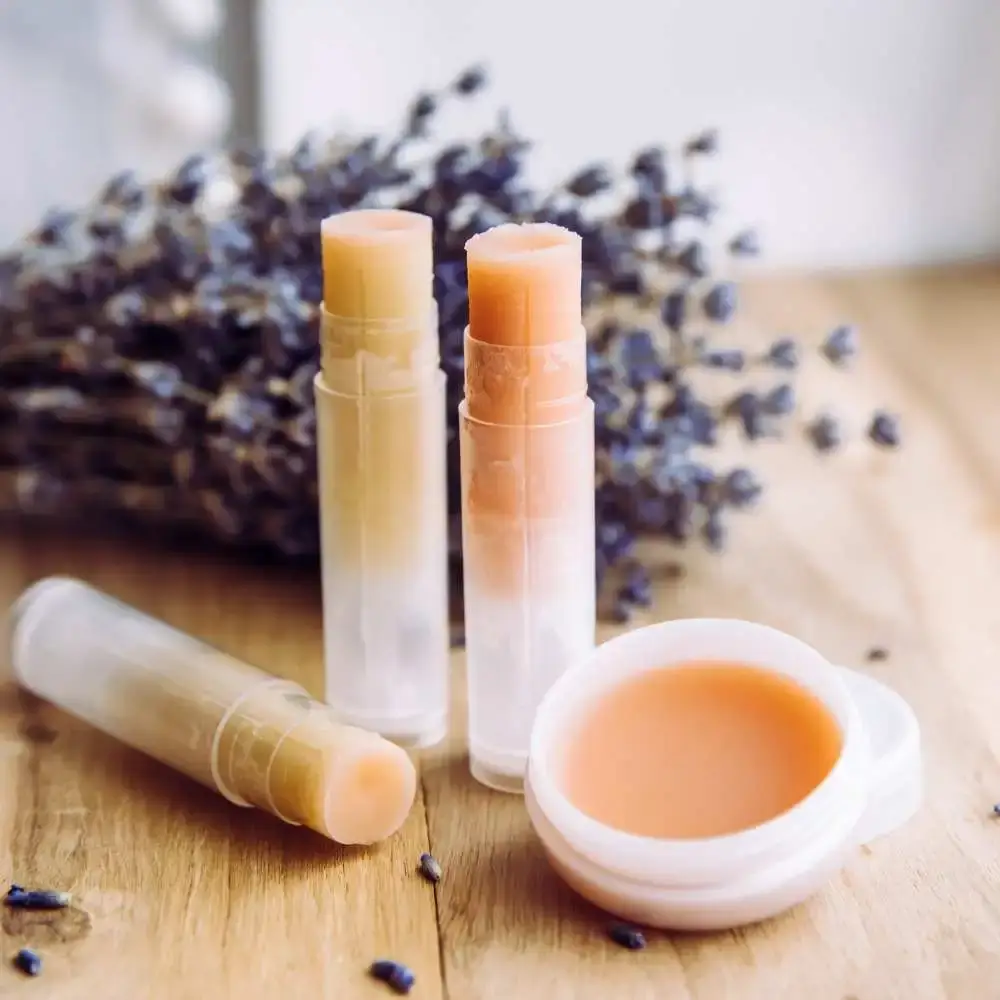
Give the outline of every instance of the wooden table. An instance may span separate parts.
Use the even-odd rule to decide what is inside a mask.
[[[489,793],[467,777],[460,736],[424,762],[420,800],[401,834],[369,854],[328,845],[320,837],[241,810],[52,709],[0,685],[0,878],[71,889],[81,909],[51,926],[24,927],[5,914],[4,959],[27,939],[46,957],[43,978],[31,981],[0,967],[0,996],[62,1000],[253,1000],[282,994],[342,1000],[388,995],[364,970],[377,955],[405,960],[419,976],[413,997],[459,1000],[797,1000],[986,1000],[1000,993],[1000,824],[991,814],[1000,780],[1000,270],[984,269],[765,283],[750,289],[742,338],[752,341],[762,331],[822,331],[846,317],[862,324],[866,349],[853,377],[812,364],[801,382],[804,401],[835,400],[857,431],[874,404],[884,403],[904,414],[905,448],[891,455],[857,441],[837,456],[819,458],[796,440],[758,447],[752,460],[772,487],[757,512],[735,522],[728,554],[685,553],[686,578],[659,582],[655,606],[642,620],[701,615],[747,616],[795,633],[843,664],[864,666],[902,691],[920,716],[925,739],[928,803],[907,829],[866,849],[820,897],[783,918],[740,932],[697,938],[654,933],[645,953],[624,952],[604,940],[604,918],[561,885],[545,866],[518,798]],[[227,557],[27,530],[0,536],[0,599],[6,604],[26,583],[53,572],[70,572],[258,664],[318,687],[321,670],[319,592],[316,576],[248,565]],[[418,855],[431,848],[447,872],[436,890],[413,874]],[[891,651],[888,661],[865,665],[865,650],[878,644]],[[456,656],[456,706],[461,706],[460,657]]]

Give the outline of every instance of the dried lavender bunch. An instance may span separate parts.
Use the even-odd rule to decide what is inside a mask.
[[[433,124],[442,106],[481,93],[486,74],[473,67],[440,92],[417,95],[393,136],[306,138],[284,156],[244,149],[187,159],[169,178],[144,186],[130,172],[116,176],[82,212],[52,211],[14,250],[0,257],[0,510],[124,518],[146,525],[193,527],[223,541],[263,545],[291,558],[318,554],[315,429],[311,382],[318,365],[317,310],[322,289],[318,226],[328,214],[357,207],[391,206],[423,212],[433,218],[442,361],[448,377],[449,481],[453,556],[460,561],[457,405],[463,393],[462,335],[468,316],[464,244],[475,233],[505,221],[552,221],[582,234],[590,391],[597,407],[597,572],[624,568],[613,601],[617,618],[649,600],[649,576],[632,554],[636,539],[648,533],[682,543],[697,535],[714,550],[725,543],[725,512],[751,506],[762,490],[749,468],[720,469],[707,460],[725,424],[734,424],[751,441],[771,434],[797,407],[793,387],[785,380],[763,394],[743,387],[716,401],[698,394],[699,369],[738,374],[763,367],[788,376],[798,367],[800,350],[791,338],[778,339],[760,356],[712,343],[708,333],[724,329],[738,308],[737,284],[716,275],[720,264],[760,252],[753,230],[712,236],[718,201],[697,182],[698,164],[718,149],[715,132],[697,134],[672,154],[656,146],[638,152],[624,172],[589,164],[552,190],[536,191],[524,178],[530,146],[504,116],[481,137],[445,146],[433,141]],[[844,367],[856,350],[856,332],[846,325],[832,332],[820,350],[831,363]],[[900,440],[894,418],[881,414],[869,435],[887,448]],[[824,423],[825,434],[807,431],[825,449],[840,435]]]

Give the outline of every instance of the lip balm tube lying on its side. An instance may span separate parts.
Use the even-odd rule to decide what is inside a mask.
[[[322,225],[324,303],[321,315],[321,369],[315,380],[320,488],[326,681],[325,698],[343,722],[365,727],[410,748],[430,746],[443,738],[447,726],[449,651],[447,553],[445,377],[440,368],[433,288],[431,219],[423,215],[395,210],[362,210],[329,217]]]
[[[586,393],[586,341],[581,319],[581,242],[579,236],[552,224],[502,225],[468,242],[470,321],[465,340],[465,398],[459,409],[463,500],[464,589],[468,675],[470,764],[473,775],[484,784],[506,791],[521,791],[536,708],[554,680],[593,649],[595,634],[594,479],[594,408]]]
[[[416,794],[416,772],[406,751],[373,733],[340,724],[329,710],[295,683],[273,677],[72,578],[52,577],[38,582],[23,593],[12,608],[10,634],[12,664],[18,681],[27,689],[130,746],[213,789],[240,807],[256,806],[293,825],[303,825],[343,844],[371,844],[392,835],[406,819]]]

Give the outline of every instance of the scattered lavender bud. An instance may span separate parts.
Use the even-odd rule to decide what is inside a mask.
[[[709,319],[723,323],[729,322],[736,310],[738,298],[736,286],[731,282],[723,282],[712,287],[704,298],[703,305],[705,312]]]
[[[437,100],[432,94],[424,93],[417,96],[411,107],[410,113],[411,119],[418,120],[422,120],[434,114],[437,109]]]
[[[34,977],[38,976],[42,970],[42,959],[36,952],[28,948],[23,948],[18,951],[13,960],[13,963],[16,968],[27,976]]]
[[[27,890],[17,885],[11,885],[3,901],[8,907],[21,909],[36,910],[47,910],[64,909],[70,904],[71,898],[70,894],[54,890]]]
[[[145,190],[139,181],[134,171],[126,170],[116,175],[107,183],[99,196],[101,203],[113,205],[127,210],[135,208],[142,203],[145,197]]]
[[[762,487],[756,477],[748,468],[736,468],[729,472],[723,482],[722,493],[723,499],[734,507],[740,508],[748,506],[756,500],[762,491]]]
[[[626,378],[633,384],[641,385],[658,380],[664,369],[650,331],[642,329],[635,329],[625,334],[621,348],[621,359],[625,369]]]
[[[667,294],[661,302],[661,318],[668,329],[675,333],[679,333],[683,327],[686,315],[687,297],[686,292],[682,289],[678,289]]]
[[[821,351],[832,364],[843,365],[857,354],[858,346],[857,328],[850,325],[843,325],[835,328],[827,337],[821,347]]]
[[[620,593],[622,599],[634,605],[641,607],[649,607],[652,602],[652,586],[651,579],[647,570],[639,564],[635,564],[630,567],[624,584]]]
[[[735,372],[742,372],[746,363],[745,353],[739,349],[717,349],[704,352],[702,356],[702,361],[707,367],[720,369]]]
[[[638,153],[634,159],[630,171],[633,177],[640,181],[647,189],[659,192],[665,191],[667,178],[665,154],[661,148],[651,147]]]
[[[754,256],[760,253],[760,245],[758,235],[755,230],[745,230],[732,238],[728,244],[729,252],[735,256]]]
[[[994,816],[1000,816],[1000,803],[996,803],[998,804],[994,804],[992,811]]]
[[[868,429],[868,435],[871,441],[878,445],[888,448],[897,448],[901,442],[898,420],[895,416],[879,410],[874,414]]]
[[[34,237],[37,242],[44,246],[56,245],[63,242],[68,232],[75,221],[75,216],[70,212],[59,209],[52,209],[47,212],[39,226],[35,231]]]
[[[611,185],[611,178],[607,168],[602,165],[596,165],[585,169],[574,176],[566,185],[568,191],[575,196],[582,198],[592,197],[608,189]]]
[[[870,662],[879,662],[888,659],[889,655],[889,651],[885,647],[877,646],[869,648],[866,654],[866,659]]]
[[[193,204],[200,194],[208,176],[208,165],[206,157],[200,154],[196,154],[187,158],[175,172],[169,183],[167,190],[168,195],[175,202],[181,205],[188,205]]]
[[[442,869],[439,863],[430,853],[425,852],[420,855],[419,864],[419,871],[423,878],[432,883],[438,883],[442,877]]]
[[[628,950],[643,950],[647,944],[645,936],[641,930],[627,923],[615,921],[607,927],[607,934],[612,942]]]
[[[787,370],[793,370],[798,367],[799,359],[798,347],[794,339],[786,337],[775,341],[770,347],[766,356],[766,361],[774,367]]]
[[[390,960],[376,960],[369,968],[369,974],[375,979],[386,984],[398,994],[404,995],[409,993],[415,984],[415,977],[413,973],[406,965]]]
[[[720,551],[724,548],[726,537],[726,529],[722,519],[721,509],[717,507],[708,509],[702,529],[702,535],[709,549],[713,551]]]
[[[710,222],[719,210],[720,206],[716,199],[708,194],[691,190],[684,193],[679,200],[678,207],[678,214],[688,216],[706,224]]]
[[[484,88],[487,80],[485,68],[478,66],[465,70],[457,79],[454,84],[454,88],[456,92],[464,96],[469,96],[474,94]]]
[[[839,423],[830,414],[821,414],[808,425],[807,432],[815,448],[821,452],[827,452],[837,449],[842,443],[842,433]]]
[[[696,241],[690,243],[682,249],[677,259],[678,264],[689,274],[693,277],[705,277],[709,271],[707,256],[703,245]]]
[[[694,137],[685,144],[685,152],[689,154],[695,154],[710,155],[718,152],[718,132],[713,129],[709,129]]]
[[[760,397],[751,391],[746,391],[737,395],[727,406],[728,412],[735,414],[740,421],[746,438],[751,441],[755,441],[764,435],[765,430],[762,407]]]
[[[608,290],[615,295],[638,296],[642,294],[645,286],[642,275],[638,268],[614,275],[608,283]]]
[[[794,390],[790,384],[785,383],[777,386],[765,394],[762,399],[762,408],[767,414],[775,416],[785,416],[793,411],[796,403]]]

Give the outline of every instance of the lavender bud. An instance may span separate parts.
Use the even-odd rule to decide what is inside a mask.
[[[842,444],[842,432],[839,424],[830,414],[821,414],[808,425],[807,432],[815,448],[821,452],[828,452],[836,449]]]
[[[703,302],[703,307],[709,319],[722,323],[728,322],[736,311],[738,299],[736,286],[731,282],[722,282],[711,289],[706,295]]]
[[[878,411],[873,416],[868,429],[868,436],[872,442],[886,448],[897,448],[901,442],[898,418],[883,411]]]
[[[760,253],[760,245],[758,235],[755,230],[747,230],[738,234],[731,239],[728,245],[730,253],[736,256],[754,256]]]
[[[793,411],[796,403],[794,389],[790,384],[784,383],[767,392],[762,399],[762,407],[767,414],[775,416],[785,416]]]
[[[739,349],[718,349],[704,352],[701,360],[707,367],[720,369],[735,372],[743,371],[746,362],[745,353]]]
[[[765,359],[772,367],[788,370],[793,370],[798,367],[799,361],[798,346],[793,338],[785,337],[773,342],[768,351]]]
[[[857,328],[849,325],[843,325],[834,329],[827,337],[821,347],[821,351],[830,362],[835,365],[842,365],[851,359],[857,354],[858,346]]]

